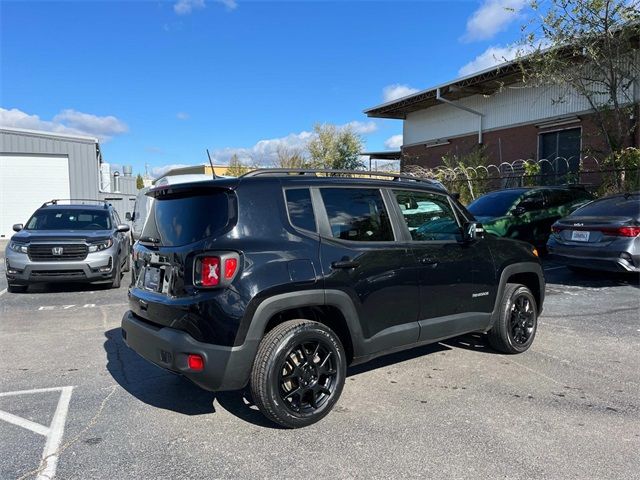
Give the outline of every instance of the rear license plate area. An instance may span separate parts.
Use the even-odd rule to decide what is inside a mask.
[[[571,240],[574,241],[583,242],[587,242],[589,241],[590,233],[589,231],[572,231],[571,236]]]
[[[144,270],[143,281],[143,285],[144,289],[155,292],[160,292],[162,288],[162,280],[163,272],[160,268],[148,266],[146,266]]]

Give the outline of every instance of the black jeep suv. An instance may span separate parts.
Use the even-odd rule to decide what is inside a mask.
[[[155,198],[153,210],[134,249],[133,282],[129,291],[130,309],[122,320],[122,334],[127,345],[154,364],[183,375],[203,388],[214,391],[241,389],[249,384],[254,402],[270,420],[287,427],[302,427],[317,421],[328,413],[341,395],[347,367],[385,354],[472,332],[486,332],[489,343],[500,352],[521,353],[532,344],[544,298],[545,280],[535,248],[523,242],[486,235],[465,208],[435,184],[406,177],[348,178],[337,172],[261,170],[240,177],[158,187],[148,193]]]

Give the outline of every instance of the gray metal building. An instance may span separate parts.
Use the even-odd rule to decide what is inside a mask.
[[[0,127],[0,238],[8,238],[13,234],[12,225],[16,223],[25,223],[35,209],[45,202],[55,198],[78,199],[94,199],[105,200],[113,204],[123,220],[127,212],[132,212],[136,193],[135,179],[131,175],[130,166],[120,175],[116,175],[103,160],[98,140],[92,137]]]

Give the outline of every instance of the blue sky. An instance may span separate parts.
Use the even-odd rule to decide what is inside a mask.
[[[225,163],[232,153],[268,164],[278,144],[301,146],[316,123],[351,124],[364,138],[368,150],[384,150],[401,144],[401,121],[367,119],[361,111],[396,96],[437,84],[494,64],[512,51],[510,46],[519,36],[519,26],[527,14],[524,0],[437,1],[312,1],[175,0],[171,1],[72,1],[58,2],[2,1],[0,16],[0,115],[0,125],[87,134],[99,137],[105,160],[116,165],[133,164],[135,172],[144,172],[146,162],[154,174],[171,165],[199,164],[206,160],[205,147],[210,149],[217,163]]]

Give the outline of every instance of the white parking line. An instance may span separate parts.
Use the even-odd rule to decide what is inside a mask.
[[[0,411],[0,419],[12,424],[26,429],[38,434],[45,436],[49,435],[50,429],[40,424],[36,423],[24,418],[14,415],[8,412]]]
[[[6,288],[2,290],[0,290],[0,296],[1,296],[7,292],[7,289]]]
[[[42,459],[37,472],[39,472],[35,480],[52,480],[55,476],[59,454],[58,450],[62,439],[71,396],[73,388],[71,385],[64,387],[58,387],[7,392],[0,393],[0,397],[4,397],[57,391],[61,392],[51,424],[47,427],[4,411],[0,411],[0,419],[38,434],[45,436],[47,440],[42,455]]]

